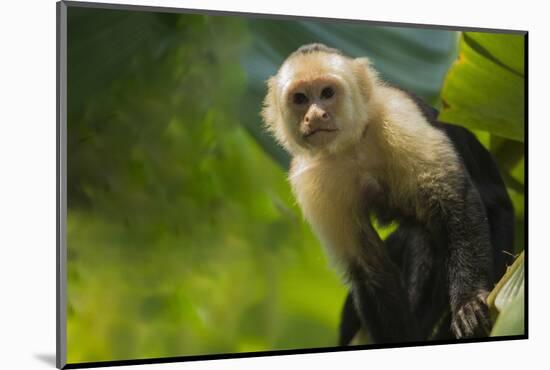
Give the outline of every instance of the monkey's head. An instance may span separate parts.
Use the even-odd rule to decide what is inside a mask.
[[[268,92],[264,102],[262,116],[267,128],[284,147],[288,151],[294,155],[306,152],[317,152],[323,150],[336,152],[345,148],[359,139],[367,123],[369,115],[368,105],[374,85],[377,80],[376,73],[370,68],[368,60],[364,58],[353,59],[336,50],[320,44],[311,44],[303,46],[289,56],[275,75],[268,80]]]

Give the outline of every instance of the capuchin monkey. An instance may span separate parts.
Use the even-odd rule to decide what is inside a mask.
[[[510,199],[491,155],[467,129],[437,121],[438,112],[411,94],[383,82],[366,58],[352,58],[321,44],[309,44],[301,47],[287,58],[275,76],[269,79],[262,115],[266,128],[293,157],[289,177],[294,194],[305,217],[350,286],[350,294],[345,302],[340,330],[340,345],[348,345],[360,329],[365,329],[374,343],[393,343],[432,339],[479,337],[488,335],[492,325],[486,303],[487,295],[508,264],[513,240],[514,215]],[[395,220],[400,226],[383,242],[371,223],[373,217],[383,226]],[[440,326],[439,335],[432,336],[434,326]]]

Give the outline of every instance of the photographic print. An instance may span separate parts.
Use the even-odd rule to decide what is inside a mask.
[[[526,173],[526,32],[314,18],[84,3],[58,2],[59,205],[58,286],[58,367],[76,367],[405,346],[526,338]]]

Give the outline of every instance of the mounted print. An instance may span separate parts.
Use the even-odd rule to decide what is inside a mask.
[[[526,309],[527,229],[526,225],[527,31],[482,29],[289,16],[62,1],[58,5],[58,250],[57,366],[66,368],[181,361],[519,339],[527,338]]]

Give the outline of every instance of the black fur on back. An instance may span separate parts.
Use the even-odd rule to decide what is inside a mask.
[[[456,151],[459,155],[467,171],[481,196],[489,220],[491,235],[491,242],[493,249],[493,284],[504,274],[507,265],[513,262],[512,258],[514,235],[514,213],[513,206],[495,161],[490,153],[477,139],[470,131],[463,127],[442,122],[437,119],[439,112],[412,93],[402,90],[413,100],[430,124],[443,131],[451,141]]]

